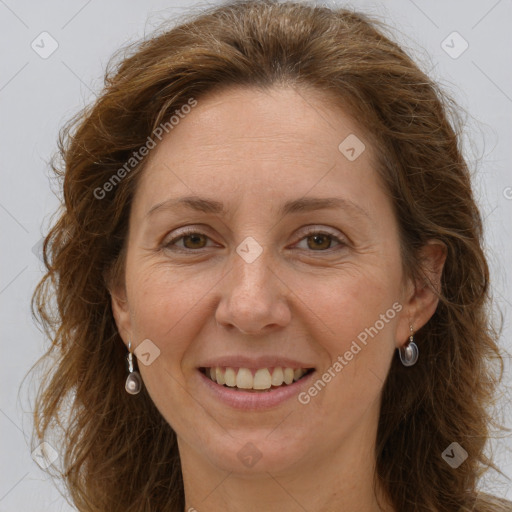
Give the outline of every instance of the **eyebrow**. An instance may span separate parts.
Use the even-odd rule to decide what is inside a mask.
[[[363,216],[370,220],[368,212],[358,205],[347,199],[339,197],[311,198],[304,197],[284,203],[279,210],[279,214],[284,216],[295,213],[305,213],[325,209],[344,209],[358,216]],[[218,214],[226,214],[227,210],[222,202],[197,196],[187,196],[185,197],[168,199],[155,205],[146,213],[146,218],[159,211],[165,210],[182,209],[187,209],[205,213]]]

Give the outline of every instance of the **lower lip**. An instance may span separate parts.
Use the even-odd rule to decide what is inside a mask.
[[[200,371],[198,370],[201,381],[207,388],[210,394],[225,404],[234,408],[245,410],[261,410],[273,408],[298,395],[302,388],[306,388],[316,371],[314,371],[289,385],[284,385],[271,391],[253,392],[246,392],[242,390],[238,390],[220,385],[213,381]]]

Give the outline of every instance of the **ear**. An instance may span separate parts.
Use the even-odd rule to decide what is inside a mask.
[[[126,346],[128,347],[128,343],[132,338],[132,331],[130,311],[125,289],[124,286],[120,286],[109,290],[111,297],[111,303],[113,315],[119,332]]]
[[[441,289],[441,281],[442,273],[447,254],[447,250],[446,246],[443,242],[436,240],[429,240],[425,246],[421,249],[419,258],[423,276],[414,281],[409,280],[405,288],[403,300],[403,308],[402,320],[399,325],[397,335],[397,346],[402,346],[406,341],[410,334],[410,325],[415,333],[428,322],[435,312],[437,308],[439,300],[437,296]]]

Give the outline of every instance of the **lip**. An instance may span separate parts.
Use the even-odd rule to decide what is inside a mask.
[[[315,370],[289,385],[283,385],[283,386],[268,392],[247,392],[242,390],[238,390],[220,385],[213,381],[198,369],[197,372],[201,388],[205,389],[205,393],[223,404],[239,410],[265,410],[275,408],[287,401],[298,395],[303,388],[306,388],[316,372]]]

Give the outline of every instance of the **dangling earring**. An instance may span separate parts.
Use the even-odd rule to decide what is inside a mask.
[[[125,390],[130,394],[134,395],[139,393],[141,389],[142,385],[142,380],[140,375],[138,371],[134,370],[133,361],[133,356],[130,350],[131,348],[131,342],[130,340],[128,349],[129,351],[127,358],[129,375],[126,380],[125,386]]]
[[[401,362],[405,366],[412,366],[417,362],[419,354],[419,350],[414,340],[414,334],[412,324],[410,328],[411,333],[409,337],[409,341],[407,343],[404,347],[399,347],[399,354]]]

